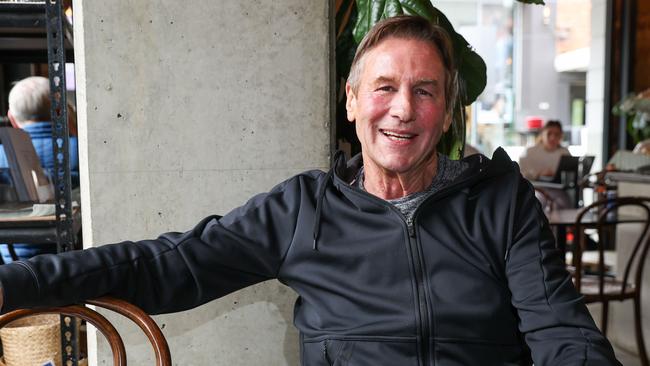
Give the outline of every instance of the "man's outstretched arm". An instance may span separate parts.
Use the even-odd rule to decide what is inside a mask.
[[[86,250],[69,252],[56,255],[44,255],[0,266],[0,283],[4,294],[2,311],[6,312],[21,307],[63,305],[105,295],[111,295],[128,301],[151,313],[166,313],[189,309],[244,287],[275,277],[291,244],[297,223],[298,212],[303,204],[301,190],[312,186],[304,183],[312,177],[297,177],[279,185],[270,192],[256,196],[246,204],[234,210],[222,218],[217,216],[208,217],[186,233],[166,233],[156,239],[107,245]]]

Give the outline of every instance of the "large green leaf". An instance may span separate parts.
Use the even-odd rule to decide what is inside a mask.
[[[358,13],[357,23],[354,28],[354,37],[358,44],[361,40],[374,24],[383,19],[397,15],[404,14],[420,15],[432,20],[434,13],[434,8],[428,0],[356,0]]]
[[[353,31],[356,42],[360,41],[374,24],[383,19],[402,14],[420,15],[441,26],[451,35],[454,48],[455,57],[458,67],[461,91],[461,98],[463,105],[469,105],[477,98],[484,89],[487,83],[486,74],[486,66],[483,60],[471,47],[462,35],[457,33],[445,15],[431,4],[428,0],[357,0],[357,21]]]
[[[532,4],[545,5],[544,1],[542,0],[516,0],[518,1],[527,4]]]

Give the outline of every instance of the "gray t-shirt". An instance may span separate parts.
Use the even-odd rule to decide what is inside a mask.
[[[430,196],[449,185],[455,179],[462,174],[462,173],[469,165],[465,162],[455,160],[451,160],[447,156],[438,154],[438,163],[437,172],[432,182],[426,190],[410,194],[406,196],[388,201],[392,204],[405,216],[407,224],[410,228],[413,224],[414,214],[419,205]],[[354,184],[360,189],[365,190],[363,185],[364,177],[363,166],[357,174]]]

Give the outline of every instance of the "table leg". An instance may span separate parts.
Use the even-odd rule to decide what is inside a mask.
[[[565,225],[557,225],[556,228],[555,232],[556,236],[556,246],[560,251],[562,255],[563,259],[565,257],[566,253],[566,239],[567,229]]]

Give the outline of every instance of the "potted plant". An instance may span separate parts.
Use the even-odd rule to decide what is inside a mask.
[[[619,116],[625,116],[627,123],[627,131],[632,138],[633,144],[635,145],[644,140],[650,139],[650,89],[649,89],[637,94],[633,93],[629,95],[613,107],[612,114]]]

